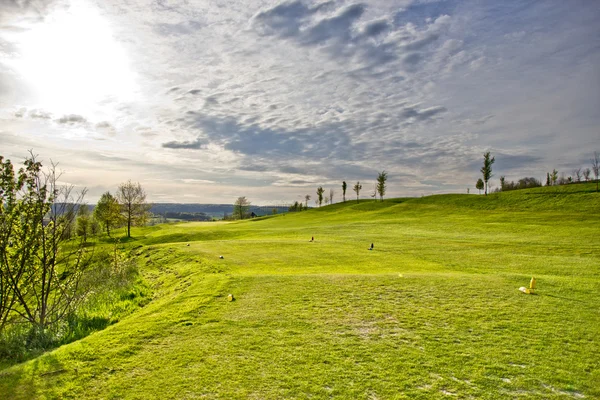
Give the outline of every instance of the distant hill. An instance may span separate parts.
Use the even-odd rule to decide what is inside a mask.
[[[167,213],[185,213],[189,214],[202,213],[212,218],[222,219],[225,215],[229,215],[233,213],[233,204],[208,204],[186,203],[153,203],[150,211],[154,214],[167,216]],[[273,209],[277,209],[277,213],[283,213],[288,212],[288,206],[257,206],[251,205],[249,211],[254,213],[258,216],[271,215]]]

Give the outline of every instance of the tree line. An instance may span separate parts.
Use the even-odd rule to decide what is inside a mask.
[[[6,330],[11,328],[13,332],[25,332],[25,345],[43,347],[62,331],[65,335],[65,322],[93,292],[98,292],[100,287],[112,279],[106,276],[109,266],[118,267],[119,257],[115,249],[114,257],[104,253],[96,253],[93,243],[86,243],[92,226],[103,226],[109,236],[112,228],[123,225],[127,227],[127,237],[131,234],[131,226],[146,222],[149,207],[145,201],[145,193],[139,184],[129,181],[120,185],[115,196],[105,193],[99,201],[92,216],[84,200],[86,189],[76,193],[73,186],[59,184],[60,174],[55,163],[45,169],[31,152],[18,171],[9,160],[0,155],[0,342],[11,336]]]
[[[582,177],[586,182],[590,181],[590,176],[593,171],[596,183],[596,191],[599,192],[600,156],[598,152],[594,152],[593,158],[590,159],[591,168],[577,168],[572,171],[572,176],[565,177],[564,173],[559,177],[557,169],[546,173],[546,186],[563,185],[582,181]],[[542,187],[542,181],[532,177],[526,177],[516,181],[507,181],[505,176],[500,176],[500,187],[495,189],[496,192],[503,191],[507,191],[537,187]],[[486,196],[488,192],[488,183],[491,177],[493,177],[492,170],[492,166],[495,162],[495,158],[491,156],[490,152],[486,152],[482,155],[484,156],[483,165],[481,169],[482,177],[478,179],[475,186],[479,191],[483,190]]]
[[[388,173],[385,170],[379,173],[371,195],[374,198],[378,196],[382,202],[385,194],[386,194],[387,188]],[[321,186],[319,186],[316,191],[315,205],[322,207],[323,202],[327,205],[334,202],[335,190],[330,188],[329,195],[325,195],[325,189]],[[357,181],[352,188],[352,189],[356,194],[357,203],[359,203],[360,193],[363,187],[359,180]],[[347,181],[342,181],[342,198],[343,202],[346,202],[346,194],[348,187]],[[311,198],[310,194],[305,195],[305,204],[304,208],[308,210],[308,202]],[[301,203],[294,204],[301,209]]]

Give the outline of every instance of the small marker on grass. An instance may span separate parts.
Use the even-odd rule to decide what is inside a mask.
[[[235,299],[233,295],[234,294],[228,294],[227,300],[230,302],[234,301]]]

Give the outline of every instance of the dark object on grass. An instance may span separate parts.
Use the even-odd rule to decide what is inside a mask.
[[[230,302],[233,301],[235,301],[235,299],[233,295],[234,294],[228,294],[227,300]]]
[[[374,245],[372,242],[371,245],[369,249],[369,250],[373,250],[374,249]]]
[[[314,240],[314,236],[312,237],[311,238],[310,242],[313,242]]]
[[[224,256],[220,255],[219,257],[220,259],[224,259]]]

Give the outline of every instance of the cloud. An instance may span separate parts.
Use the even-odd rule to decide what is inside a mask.
[[[55,119],[55,122],[62,124],[74,125],[75,124],[86,124],[88,121],[83,116],[75,114],[68,114],[70,115],[65,115],[57,119]]]
[[[206,148],[207,141],[201,138],[197,138],[196,140],[192,141],[172,141],[161,144],[163,148],[176,149],[194,149],[196,150]]]

